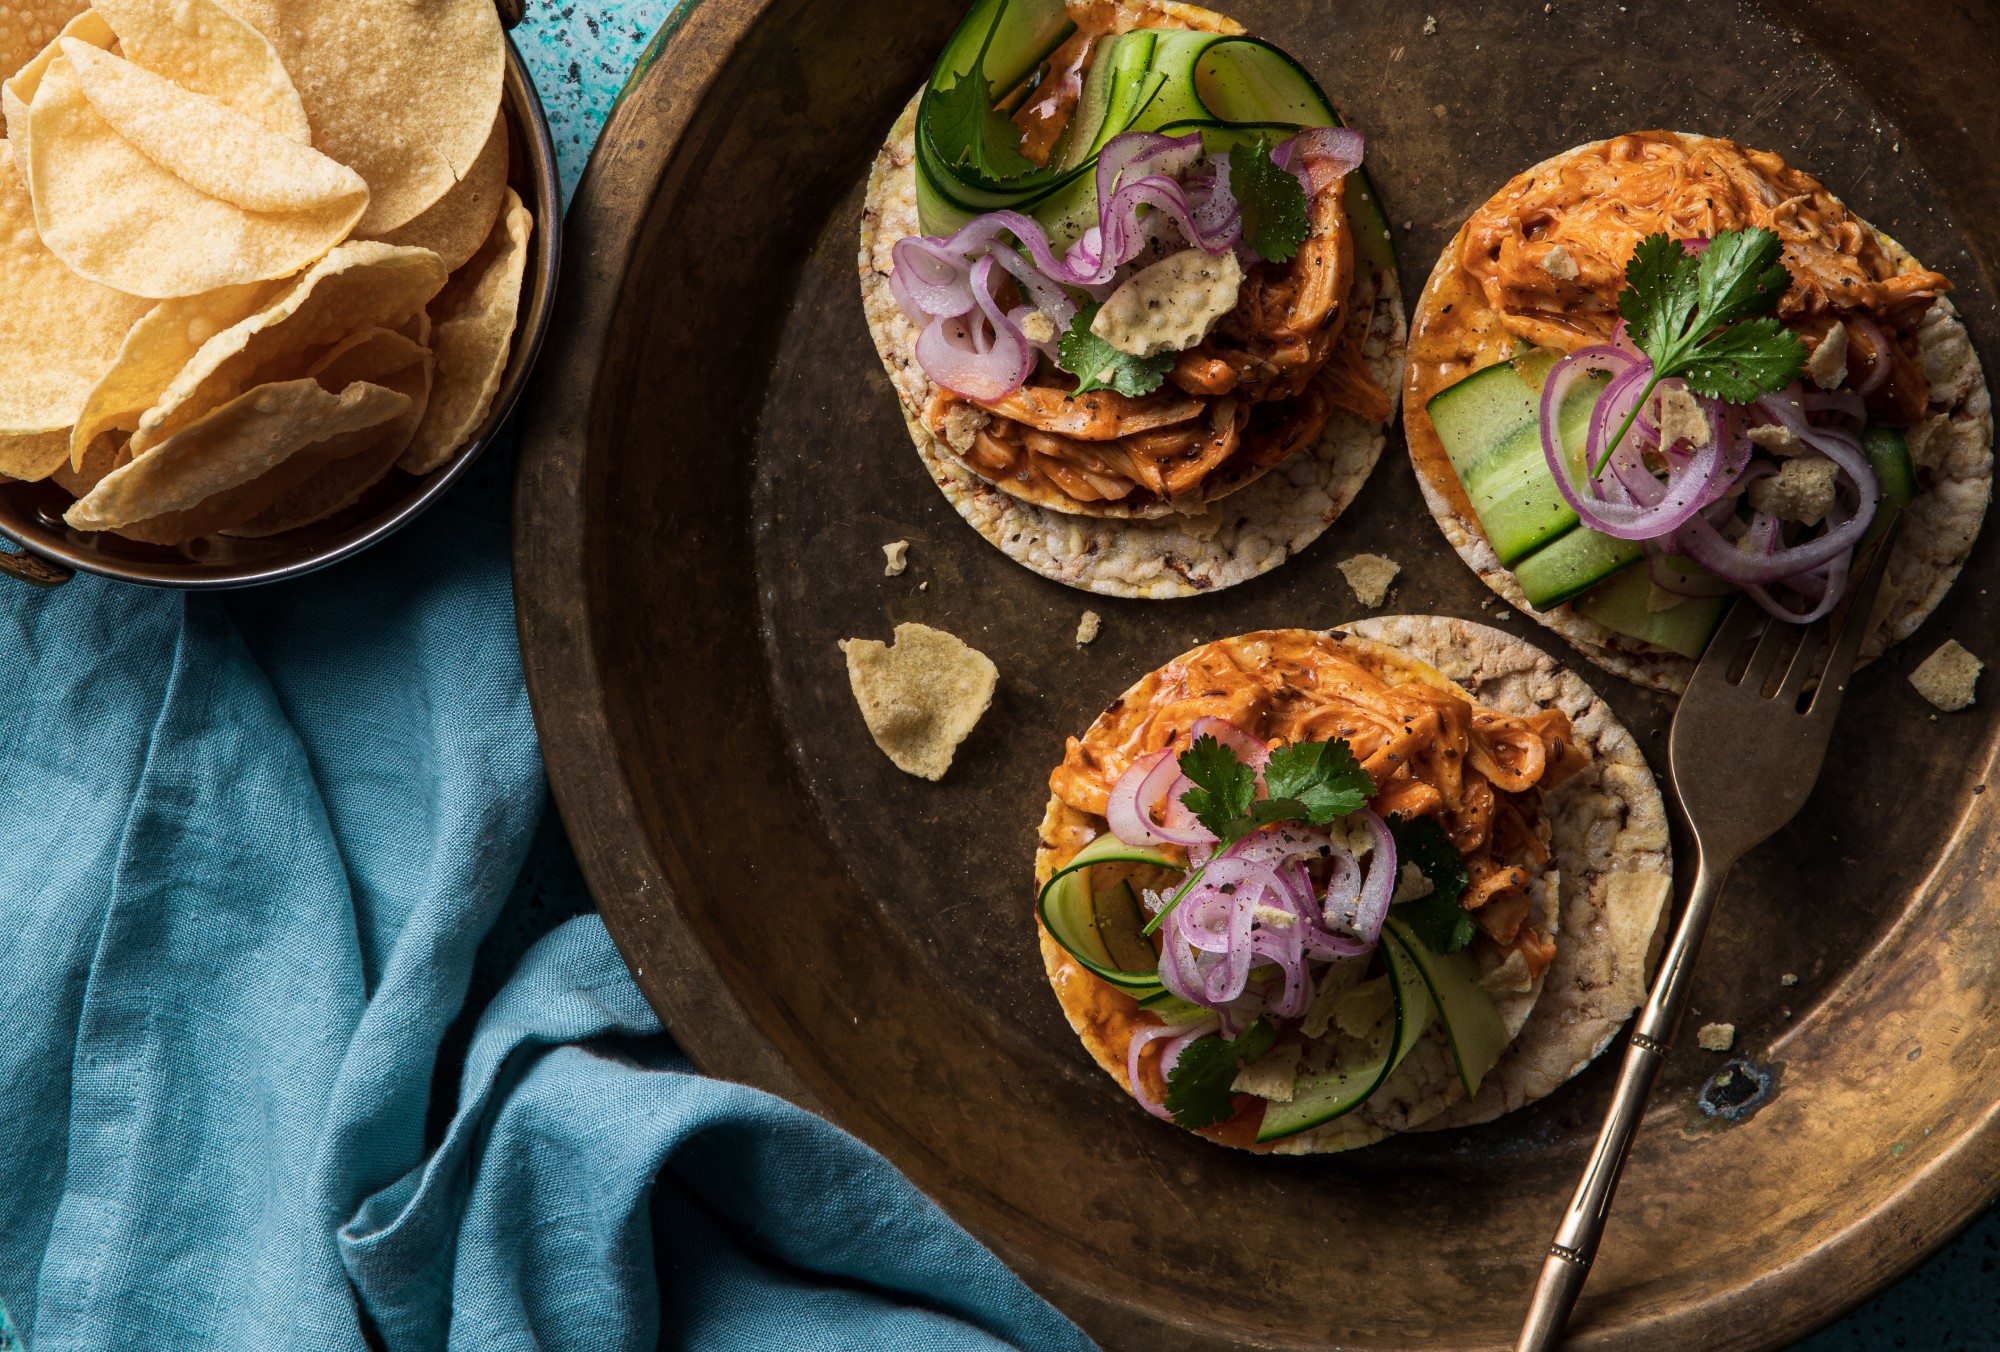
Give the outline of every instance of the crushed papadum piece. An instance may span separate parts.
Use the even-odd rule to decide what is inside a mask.
[[[999,676],[993,661],[951,634],[919,623],[905,623],[896,626],[893,645],[870,639],[841,640],[851,687],[873,740],[900,770],[936,782],[950,768],[955,752],[990,706]]]

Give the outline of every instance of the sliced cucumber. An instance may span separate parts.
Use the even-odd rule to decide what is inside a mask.
[[[1105,878],[1101,897],[1093,882],[1098,865],[1141,866],[1181,873],[1181,866],[1157,851],[1128,846],[1108,832],[1088,843],[1064,868],[1056,872],[1042,890],[1037,906],[1044,927],[1071,956],[1098,977],[1131,993],[1150,993],[1160,990],[1157,954],[1143,934],[1143,919],[1127,877]]]
[[[1653,587],[1645,567],[1627,568],[1574,600],[1573,610],[1617,632],[1692,659],[1698,659],[1705,650],[1733,596],[1683,599],[1678,605],[1663,611],[1648,610],[1647,601]]]
[[[1557,354],[1532,350],[1527,356],[1489,366],[1434,396],[1425,407],[1484,531],[1503,564],[1510,566],[1577,525],[1578,519],[1551,479],[1540,437],[1541,386]],[[1594,376],[1578,383],[1559,411],[1559,427],[1565,449],[1579,466],[1590,411],[1607,380]]]
[[[1514,575],[1531,606],[1544,611],[1580,595],[1644,556],[1638,542],[1621,540],[1578,525],[1515,564]]]
[[[1512,1040],[1488,992],[1481,986],[1478,962],[1467,949],[1447,956],[1432,952],[1403,921],[1392,918],[1384,923],[1389,942],[1403,947],[1424,980],[1444,1026],[1467,1098],[1475,1097],[1485,1074],[1489,1072]]]
[[[1056,249],[1066,248],[1096,221],[1095,162],[1105,142],[1126,131],[1154,131],[1176,136],[1199,131],[1210,151],[1232,150],[1263,137],[1275,143],[1313,126],[1343,125],[1337,112],[1312,77],[1286,53],[1258,39],[1188,31],[1139,29],[1106,39],[1096,49],[1073,117],[1048,168],[1000,184],[970,174],[929,138],[926,119],[920,114],[917,173],[920,218],[926,234],[947,234],[982,212],[1003,208],[1028,211],[1043,225]],[[1020,67],[1023,54],[1053,50],[1047,39],[1061,31],[1043,0],[982,0],[955,35],[932,77],[932,87],[950,87],[958,72],[971,69],[996,15],[995,5],[1026,4],[1020,14],[1005,13],[982,66],[995,93],[1004,93],[1035,67]],[[1348,177],[1344,198],[1360,263],[1374,271],[1394,270],[1396,261],[1387,219],[1365,170]],[[1018,24],[1026,36],[1009,33]]]
[[[1366,1100],[1390,1077],[1429,1027],[1435,1012],[1428,985],[1408,952],[1397,942],[1381,944],[1389,976],[1394,1014],[1390,1035],[1376,1052],[1357,1063],[1314,1076],[1300,1075],[1291,1101],[1268,1103],[1256,1138],[1260,1143],[1277,1140],[1311,1129],[1353,1110]]]
[[[1862,437],[1863,447],[1877,476],[1882,497],[1876,515],[1862,543],[1864,549],[1884,532],[1897,511],[1909,505],[1919,490],[1915,470],[1904,434],[1897,428],[1871,425],[1864,430]]]
[[[1213,1011],[1182,1000],[1161,988],[1154,993],[1137,996],[1137,1005],[1154,1013],[1167,1022],[1190,1022]]]

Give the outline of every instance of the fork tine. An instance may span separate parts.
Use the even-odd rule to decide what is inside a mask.
[[[1823,649],[1832,623],[1829,615],[1804,628],[1799,647],[1774,700],[1782,705],[1795,706],[1798,697],[1813,672],[1817,656]]]
[[[1784,644],[1787,632],[1792,627],[1771,617],[1767,623],[1747,666],[1741,684],[1742,688],[1756,694],[1760,694]]]
[[[1736,654],[1752,625],[1765,612],[1745,594],[1739,597],[1725,616],[1721,625],[1711,640],[1697,669],[1698,676],[1710,670],[1712,663],[1715,670],[1715,679],[1725,681]]]
[[[1831,717],[1837,712],[1842,694],[1854,669],[1860,648],[1867,631],[1881,583],[1903,523],[1903,515],[1899,512],[1876,544],[1874,557],[1860,585],[1853,590],[1852,599],[1834,640],[1826,668],[1808,714]]]

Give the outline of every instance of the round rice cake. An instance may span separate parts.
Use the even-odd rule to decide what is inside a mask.
[[[1349,653],[1388,679],[1454,686],[1489,708],[1519,716],[1554,707],[1565,712],[1591,764],[1543,797],[1542,827],[1554,858],[1532,883],[1531,924],[1558,945],[1554,962],[1525,992],[1495,994],[1495,1002],[1513,1039],[1471,1102],[1466,1101],[1445,1033],[1434,1023],[1382,1087],[1357,1109],[1308,1131],[1251,1149],[1282,1154],[1330,1153],[1372,1144],[1395,1132],[1460,1126],[1486,1121],[1545,1096],[1593,1060],[1643,999],[1671,894],[1671,858],[1663,800],[1634,738],[1581,678],[1513,634],[1473,622],[1433,616],[1386,616],[1342,625],[1333,635],[1351,635]],[[1132,1035],[1159,1020],[1075,961],[1037,921],[1043,967],[1066,1018],[1096,1063],[1129,1094],[1126,1055]],[[1052,795],[1038,832],[1037,888],[1106,827]],[[1194,656],[1199,647],[1139,679],[1111,707],[1148,701],[1169,668]],[[1254,633],[1220,643],[1255,641]]]
[[[1905,513],[1907,520],[1892,554],[1860,660],[1868,662],[1911,634],[1940,603],[1968,558],[1991,496],[1993,424],[1990,396],[1981,364],[1954,306],[1941,296],[1926,314],[1918,335],[1931,388],[1927,417],[1912,433],[1912,455],[1929,475]],[[1540,612],[1530,605],[1510,569],[1499,562],[1433,432],[1424,404],[1440,388],[1427,373],[1437,365],[1424,359],[1425,334],[1442,304],[1466,305],[1465,289],[1452,286],[1470,215],[1444,250],[1419,298],[1414,321],[1418,359],[1409,365],[1402,401],[1412,465],[1430,511],[1457,553],[1495,593],[1572,644],[1599,666],[1636,683],[1677,694],[1683,691],[1696,663],[1618,633],[1564,604]],[[1561,153],[1517,175],[1495,198],[1606,144],[1599,140]],[[1919,270],[1921,265],[1897,240],[1868,225],[1901,272]],[[1691,146],[1715,139],[1688,133],[1670,133]],[[1478,367],[1503,359],[1496,349]],[[1491,311],[1481,311],[1496,331],[1499,326]]]
[[[904,316],[889,287],[895,243],[921,231],[916,200],[915,128],[918,99],[913,99],[898,119],[871,170],[860,227],[859,273],[864,310],[871,335],[900,402],[905,424],[927,471],[962,518],[1009,557],[1045,577],[1094,594],[1152,600],[1195,595],[1240,583],[1269,571],[1309,546],[1351,504],[1380,455],[1402,383],[1407,329],[1397,272],[1359,267],[1343,314],[1373,379],[1391,398],[1389,419],[1378,424],[1337,408],[1316,442],[1272,467],[1211,474],[1197,511],[1161,503],[1137,510],[1117,503],[1087,505],[1024,485],[991,481],[978,474],[918,420],[936,388],[915,359],[919,329]],[[1121,5],[1121,23],[1225,33],[1245,31],[1231,19],[1193,6],[1158,3]]]

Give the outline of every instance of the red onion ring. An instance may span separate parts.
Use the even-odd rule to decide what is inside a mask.
[[[1278,167],[1296,173],[1309,199],[1337,179],[1351,173],[1362,164],[1366,140],[1360,132],[1345,127],[1317,127],[1300,132],[1273,149],[1270,157]]]
[[[1134,1096],[1145,1110],[1157,1118],[1171,1121],[1171,1115],[1160,1101],[1153,1099],[1147,1091],[1141,1072],[1141,1060],[1144,1049],[1154,1041],[1164,1037],[1177,1039],[1161,1049],[1159,1073],[1163,1082],[1177,1064],[1180,1054],[1188,1043],[1214,1030],[1215,1019],[1205,1017],[1190,1025],[1161,1024],[1149,1026],[1135,1031],[1128,1045],[1126,1064],[1129,1083]]]
[[[1829,515],[1829,526],[1820,536],[1796,545],[1772,548],[1768,553],[1746,553],[1723,538],[1705,517],[1697,516],[1683,524],[1676,536],[1680,548],[1710,571],[1743,587],[1769,587],[1823,566],[1851,550],[1865,534],[1879,506],[1880,484],[1857,438],[1844,430],[1814,427],[1807,422],[1799,402],[1765,394],[1754,404],[1758,411],[1789,430],[1838,466],[1857,499],[1853,506]]]
[[[1725,439],[1712,411],[1710,442],[1683,459],[1668,457],[1669,477],[1663,485],[1642,464],[1639,447],[1629,440],[1620,444],[1612,459],[1624,461],[1623,472],[1611,465],[1618,492],[1608,492],[1602,470],[1591,474],[1614,424],[1620,425],[1636,405],[1651,374],[1651,364],[1616,347],[1594,346],[1567,355],[1552,368],[1544,384],[1539,417],[1545,459],[1558,491],[1586,525],[1619,539],[1640,540],[1672,532],[1727,488],[1721,480],[1725,462]],[[1560,437],[1560,410],[1576,383],[1597,371],[1614,377],[1593,407],[1585,447],[1584,488],[1578,489]]]
[[[1232,751],[1240,761],[1260,775],[1271,754],[1269,745],[1235,724],[1214,716],[1201,716],[1190,728],[1190,741],[1206,736],[1211,737]]]
[[[1857,310],[1843,315],[1843,320],[1866,338],[1870,346],[1871,366],[1868,377],[1853,386],[1854,392],[1864,397],[1871,395],[1887,381],[1893,368],[1891,341],[1884,329],[1865,313]]]
[[[919,337],[915,354],[926,373],[943,386],[974,400],[988,401],[1001,399],[1022,385],[1034,368],[1035,353],[1008,317],[1000,311],[991,293],[991,278],[995,265],[992,255],[981,257],[972,269],[971,284],[979,316],[944,316],[933,321]]]
[[[1106,819],[1114,835],[1128,845],[1171,844],[1193,847],[1214,842],[1216,837],[1198,822],[1178,800],[1188,783],[1180,773],[1177,758],[1170,747],[1138,758],[1116,782],[1107,802]],[[1154,812],[1165,804],[1165,821],[1156,820]]]

